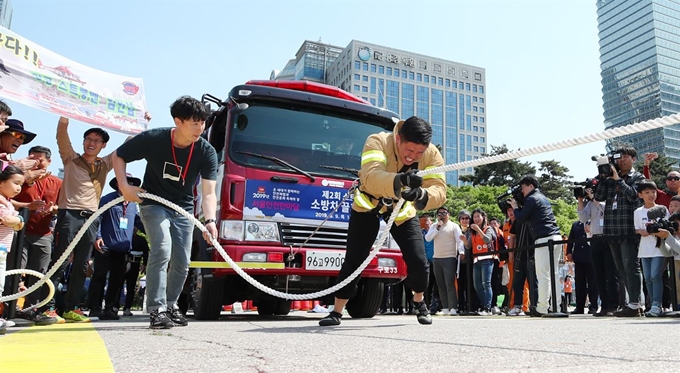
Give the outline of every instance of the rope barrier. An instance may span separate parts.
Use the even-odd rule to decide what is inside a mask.
[[[511,152],[500,154],[419,171],[417,175],[422,176],[504,161],[576,146],[659,128],[670,125],[680,123],[680,115],[674,114],[668,116],[615,128],[609,129],[593,134],[549,144]],[[234,270],[238,274],[255,287],[265,293],[276,297],[288,300],[300,300],[315,299],[331,294],[347,285],[364,270],[380,250],[405,200],[401,199],[396,204],[385,226],[381,231],[367,258],[349,277],[330,288],[318,292],[303,294],[292,294],[278,291],[267,287],[257,281],[249,275],[233,261],[218,242],[216,237],[212,237],[211,243],[223,258]],[[87,229],[102,213],[116,204],[124,201],[122,196],[111,201],[96,211],[86,221],[62,255],[42,278],[26,290],[8,296],[0,297],[0,303],[20,298],[36,290],[51,278],[75,247],[82,237]],[[188,219],[202,231],[206,232],[205,226],[193,216],[177,205],[153,194],[145,193],[140,193],[138,197],[153,200],[169,207]],[[51,297],[40,303],[44,306]]]

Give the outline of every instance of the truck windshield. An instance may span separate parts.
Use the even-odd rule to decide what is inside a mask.
[[[351,179],[352,175],[343,169],[359,169],[361,153],[366,139],[369,135],[385,130],[378,124],[362,121],[360,117],[356,118],[314,111],[297,107],[291,108],[250,104],[249,108],[234,115],[230,132],[229,155],[234,162],[251,167],[291,172],[291,168],[259,157],[248,156],[247,153],[255,153],[275,157],[309,173]]]

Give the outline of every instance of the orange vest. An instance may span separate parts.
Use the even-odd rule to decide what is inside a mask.
[[[489,244],[485,243],[483,239],[481,234],[471,234],[471,244],[472,252],[475,254],[479,254],[488,253],[490,250]],[[485,227],[481,230],[484,232],[486,231],[487,227]]]
[[[571,293],[572,291],[572,281],[570,280],[568,280],[564,282],[564,289],[565,293]]]

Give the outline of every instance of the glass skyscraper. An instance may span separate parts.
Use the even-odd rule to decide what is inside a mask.
[[[485,70],[482,68],[359,41],[353,40],[344,49],[317,42],[305,41],[293,60],[289,61],[283,70],[272,72],[271,79],[313,80],[338,87],[364,99],[376,106],[396,112],[404,119],[416,115],[428,121],[433,127],[433,143],[441,148],[446,165],[479,158],[488,151],[487,137],[485,82]],[[457,176],[474,172],[471,168],[446,173],[447,184],[460,185]],[[321,75],[320,66],[326,67]]]
[[[4,27],[11,30],[11,25],[13,12],[13,8],[11,4],[10,0],[0,0],[0,26]]]
[[[604,115],[606,128],[622,126],[680,112],[680,28],[680,1],[666,0],[598,0],[597,7]],[[617,138],[608,143],[612,148],[626,143],[633,145],[641,155],[646,152],[659,152],[675,160],[676,164],[680,161],[680,124]]]

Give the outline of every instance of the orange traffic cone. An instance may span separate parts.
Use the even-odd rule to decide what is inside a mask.
[[[232,309],[232,305],[230,304],[228,305],[223,305],[223,310],[226,311],[231,311]]]
[[[303,311],[309,311],[311,308],[311,301],[305,300],[307,301],[301,301],[300,304],[300,310]]]
[[[295,301],[292,302],[292,310],[300,310],[301,304],[300,306],[300,301],[295,300]]]
[[[256,307],[251,299],[249,302],[248,300],[249,305],[249,309],[253,311],[257,311],[257,305]]]

